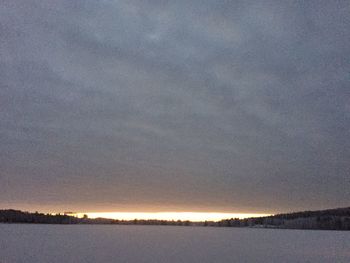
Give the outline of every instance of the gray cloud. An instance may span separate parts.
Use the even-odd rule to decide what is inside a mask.
[[[0,146],[0,197],[2,206],[23,204],[61,206],[74,209],[84,206],[90,209],[118,208],[124,206],[169,209],[252,211],[275,211],[348,205],[350,182],[349,178],[350,82],[350,45],[350,4],[346,1],[316,1],[283,3],[276,1],[109,1],[4,1],[0,6]]]

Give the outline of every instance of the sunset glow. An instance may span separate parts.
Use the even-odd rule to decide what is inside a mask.
[[[266,216],[271,214],[244,213],[228,213],[206,212],[143,212],[88,212],[84,213],[79,213],[71,214],[82,218],[85,213],[90,218],[107,218],[123,220],[128,220],[141,219],[148,220],[152,219],[163,220],[178,220],[201,221],[218,221],[222,219],[235,218],[244,218]]]

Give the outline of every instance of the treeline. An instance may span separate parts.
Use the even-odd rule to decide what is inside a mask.
[[[5,223],[25,223],[48,224],[76,224],[80,222],[80,219],[78,218],[66,215],[56,215],[39,213],[37,212],[33,213],[27,212],[23,212],[19,210],[14,210],[10,209],[8,210],[0,210],[0,222]]]
[[[186,226],[203,225],[203,223],[186,221],[176,220],[178,221],[158,220],[141,220],[137,219],[131,220],[121,220],[104,218],[100,218],[92,219],[85,216],[81,218],[76,217],[65,214],[50,214],[25,212],[18,210],[9,209],[7,210],[0,210],[0,223],[22,223],[45,224],[107,224],[130,225],[173,225]]]
[[[283,214],[279,214],[271,216],[254,218],[242,219],[233,219],[221,220],[218,224],[219,226],[236,227],[251,227],[272,228],[295,229],[309,229],[332,230],[350,230],[350,207],[346,208],[341,208],[324,210],[314,211],[309,211],[290,213]]]
[[[212,221],[196,222],[175,220],[142,220],[138,219],[132,220],[120,220],[101,218],[91,219],[86,216],[79,218],[63,214],[45,214],[37,212],[33,213],[16,210],[0,210],[0,223],[23,223],[46,224],[107,224],[130,225],[166,225],[189,226],[201,226],[224,227],[242,227],[265,228],[298,229],[311,229],[334,230],[350,230],[350,207],[348,208],[343,208],[315,211],[308,211],[273,215],[273,216],[262,217],[242,219],[234,218],[221,220],[216,222]]]

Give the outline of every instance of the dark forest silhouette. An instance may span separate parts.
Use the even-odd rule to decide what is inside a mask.
[[[46,214],[37,212],[33,213],[10,209],[4,210],[0,210],[0,223],[22,223],[45,224],[107,224],[130,225],[167,225],[190,226],[202,226],[225,227],[241,227],[264,228],[297,229],[311,229],[334,230],[350,230],[350,207],[346,208],[342,208],[314,211],[308,211],[291,213],[279,214],[271,216],[242,219],[234,218],[221,220],[216,222],[212,221],[195,222],[176,220],[178,221],[168,220],[144,220],[140,219],[128,220],[122,220],[101,218],[91,219],[86,216],[80,218],[64,214]]]

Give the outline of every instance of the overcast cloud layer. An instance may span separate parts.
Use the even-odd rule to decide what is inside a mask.
[[[4,0],[0,5],[0,206],[5,207],[62,207],[75,210],[96,210],[139,209],[267,212],[349,206],[350,196],[350,1],[215,1],[71,1]]]

